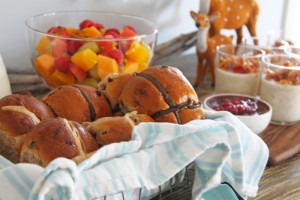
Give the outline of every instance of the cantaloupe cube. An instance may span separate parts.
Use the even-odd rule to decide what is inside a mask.
[[[70,85],[75,83],[75,78],[73,74],[71,72],[63,73],[57,70],[52,74],[57,77],[57,79],[61,81],[62,83],[66,85]]]
[[[36,47],[36,49],[39,55],[40,54],[46,53],[47,48],[51,41],[47,36],[42,36],[44,37],[41,37]]]
[[[96,28],[94,26],[90,26],[92,27],[89,27],[82,29],[82,36],[85,37],[94,37],[101,36],[101,32]]]
[[[70,85],[75,83],[75,78],[73,74],[71,72],[63,73],[57,70],[55,70],[53,74],[49,77],[45,78],[45,80],[46,84],[53,88],[57,87],[61,85]]]
[[[129,72],[127,73],[137,72],[139,68],[139,64],[136,62],[129,60],[125,60],[125,64],[122,69],[122,72]]]
[[[53,88],[59,87],[59,86],[63,85],[63,81],[62,83],[56,76],[52,76],[44,78],[45,83],[50,87]]]
[[[79,51],[72,56],[71,61],[75,64],[80,67],[85,71],[87,71],[94,67],[97,63],[98,61],[98,57],[96,53],[89,49],[85,49],[81,51]]]
[[[119,67],[115,59],[102,55],[98,55],[98,65],[97,63],[98,70],[98,74],[101,80],[103,80],[106,76],[110,74],[119,73]]]
[[[79,35],[79,30],[75,28],[69,27],[66,28],[66,29],[71,36],[75,36]]]
[[[43,54],[39,56],[38,56],[35,61],[35,66],[38,73],[44,77],[49,77],[54,72],[55,68],[55,60],[53,56],[49,54]]]

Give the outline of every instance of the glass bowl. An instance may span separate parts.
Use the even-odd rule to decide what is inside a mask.
[[[284,53],[291,56],[300,57],[300,46],[290,46],[284,49],[285,50]]]
[[[257,134],[261,133],[269,124],[271,120],[272,112],[272,106],[267,102],[261,99],[257,98],[253,96],[239,94],[229,93],[221,93],[217,94],[214,94],[208,97],[204,101],[204,108],[208,110],[219,111],[227,111],[231,113],[237,117],[241,121],[252,131]]]
[[[259,94],[261,98],[270,103],[273,108],[273,113],[271,123],[281,125],[292,125],[298,123],[300,120],[300,103],[300,58],[292,55],[282,54],[270,55],[265,55],[262,59],[264,65],[262,73],[260,89]]]
[[[245,45],[255,46],[260,48],[264,50],[266,53],[267,54],[280,54],[284,53],[285,49],[289,47],[292,44],[287,40],[285,40],[279,37],[280,36],[276,37],[272,35],[264,35],[260,36],[250,37],[243,38],[242,43]]]
[[[218,93],[236,93],[249,95],[256,96],[258,90],[260,79],[261,65],[261,61],[262,57],[265,53],[265,51],[255,46],[227,44],[223,45],[217,46],[216,53],[216,76],[215,91]]]
[[[28,18],[25,22],[27,38],[31,61],[37,72],[41,76],[48,87],[53,88],[63,85],[78,84],[83,84],[97,87],[98,82],[110,74],[116,73],[133,72],[138,72],[143,70],[148,67],[151,63],[156,42],[158,30],[156,24],[146,19],[140,17],[118,13],[94,11],[60,11],[36,15]]]

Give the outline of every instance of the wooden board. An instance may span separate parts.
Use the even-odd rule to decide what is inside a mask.
[[[260,134],[260,136],[265,142],[269,148],[270,155],[269,158],[268,165],[276,165],[296,155],[296,154],[300,153],[300,123],[298,123],[292,126],[282,126],[270,124],[264,132]]]

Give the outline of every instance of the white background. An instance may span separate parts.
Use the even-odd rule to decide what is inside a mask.
[[[183,33],[187,33],[196,30],[194,23],[189,14],[190,10],[199,10],[199,0],[23,0],[1,0],[0,3],[0,53],[8,70],[31,68],[31,64],[27,54],[27,49],[25,33],[25,27],[24,22],[27,17],[46,12],[66,10],[100,10],[119,12],[136,15],[147,18],[154,21],[159,26],[158,44],[169,40]],[[260,13],[257,27],[258,35],[263,34],[272,29],[277,30],[281,29],[282,16],[285,0],[258,0],[260,7]]]

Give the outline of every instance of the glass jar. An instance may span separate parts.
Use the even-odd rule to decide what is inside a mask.
[[[263,63],[263,67],[261,83],[259,93],[260,97],[264,100],[270,103],[273,108],[273,112],[272,116],[271,123],[283,125],[289,125],[294,124],[300,120],[300,58],[294,56],[283,54],[274,55],[268,54],[270,55],[265,55],[262,59]]]
[[[264,54],[265,56],[265,51],[259,48],[254,46],[242,45],[234,45],[230,44],[228,45],[222,45],[217,47],[216,58],[216,80],[215,89],[217,93],[233,93],[244,94],[253,96],[257,95],[260,79],[261,63],[261,59]]]

